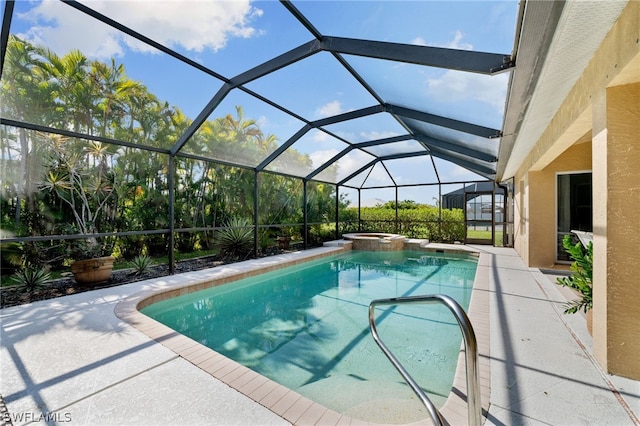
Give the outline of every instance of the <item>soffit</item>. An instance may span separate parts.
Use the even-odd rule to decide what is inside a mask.
[[[531,78],[535,80],[535,87],[529,92],[531,97],[524,97],[513,104],[510,98],[505,125],[504,137],[498,164],[497,180],[504,180],[514,176],[545,130],[611,28],[628,2],[624,1],[576,1],[565,3],[547,53],[543,52],[545,47],[541,42],[539,53],[518,51],[518,66],[513,76],[512,89],[528,83]],[[539,11],[541,4],[549,2],[527,2],[522,28],[521,47],[528,41],[528,35],[540,30],[541,12],[553,17],[553,10]],[[542,61],[539,76],[533,71],[537,66],[535,61]],[[525,67],[522,60],[534,61]]]

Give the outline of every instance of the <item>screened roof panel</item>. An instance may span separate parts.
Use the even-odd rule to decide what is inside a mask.
[[[203,65],[225,77],[229,78],[285,52],[311,39],[309,32],[288,12],[280,5],[274,2],[240,2],[236,1],[182,2],[167,1],[163,2],[136,1],[132,2],[85,2],[86,6],[126,26],[134,31]],[[134,49],[145,51],[148,47],[137,41],[126,42]],[[246,54],[239,55],[237,51],[242,51]]]
[[[282,154],[266,166],[266,170],[275,171],[286,171],[296,176],[302,177],[306,176],[316,169],[347,148],[347,144],[317,129],[313,129],[306,133]],[[304,161],[290,161],[302,155],[307,157]]]
[[[326,35],[402,43],[484,51],[510,52],[513,47],[513,36],[518,5],[517,1],[394,1],[318,1],[296,0],[292,3],[302,12],[321,33]]]
[[[327,182],[336,183],[341,181],[361,168],[374,161],[376,158],[360,150],[354,150],[341,157],[334,163],[335,167],[331,167],[324,170],[316,176],[316,179]]]
[[[428,182],[439,182],[429,156],[425,156],[387,160],[383,162],[393,177],[396,184],[401,185],[418,184]]]
[[[175,137],[149,139],[151,132],[180,134],[190,123],[189,116],[196,115],[223,84],[220,80],[147,46],[143,53],[134,51],[124,56],[120,53],[125,46],[137,46],[141,44],[129,36],[61,2],[47,2],[34,5],[29,2],[16,2],[12,24],[12,33],[23,40],[32,39],[33,55],[40,58],[40,65],[30,61],[29,66],[35,78],[31,80],[34,94],[19,94],[14,98],[3,97],[2,117],[76,132],[121,140],[138,144],[169,149],[175,142]],[[9,46],[6,57],[7,63],[2,76],[3,85],[13,86],[24,74],[24,69],[16,66],[24,59],[19,52]],[[179,109],[186,115],[173,123],[164,119],[169,111]],[[134,127],[135,131],[114,133],[116,127]],[[31,20],[42,18],[47,15],[50,19],[35,26]],[[59,32],[72,31],[75,37],[63,37]]]
[[[305,124],[274,107],[235,88],[221,102],[206,121],[184,145],[182,152],[197,155],[203,157],[246,166],[254,167],[259,164]]]
[[[355,143],[375,140],[408,134],[401,124],[388,113],[377,113],[349,120],[323,126],[323,128],[351,143]]]
[[[450,151],[455,151],[459,146],[459,153],[470,156],[480,156],[480,154],[487,154],[490,156],[497,156],[499,145],[499,138],[485,138],[448,128],[407,118],[403,118],[403,122],[413,131],[415,135],[425,136],[424,142],[429,146],[430,144],[442,149]],[[470,150],[472,152],[465,152],[464,149]],[[421,141],[419,137],[416,138]]]
[[[438,158],[446,161],[438,166],[436,166],[440,173],[441,167],[446,171],[451,171],[451,169],[460,171],[464,170],[470,173],[470,177],[466,180],[473,180],[471,176],[475,176],[477,180],[481,180],[490,179],[495,173],[495,163],[491,163],[473,158],[466,157],[455,153],[438,151],[432,148],[431,152],[434,159]],[[442,173],[441,176],[446,176],[446,173]]]
[[[454,182],[471,181],[484,180],[487,178],[461,166],[450,162],[437,157],[433,157],[434,162],[439,175],[442,182]]]
[[[374,165],[372,165],[350,179],[342,183],[345,185],[349,187],[358,188],[360,188],[369,174],[373,168]]]
[[[85,2],[16,2],[10,31],[63,55],[78,48],[88,59],[124,65],[127,79],[145,90],[144,96],[136,96],[136,105],[115,104],[108,95],[94,101],[94,106],[66,111],[43,111],[27,96],[19,96],[12,106],[3,101],[2,118],[49,126],[56,125],[123,141],[153,145],[176,154],[184,153],[242,166],[330,182],[369,184],[377,179],[385,182],[438,181],[431,161],[437,161],[439,180],[454,179],[458,170],[473,170],[476,179],[494,177],[509,73],[485,75],[510,66],[518,4],[516,0],[496,2],[370,1],[309,1],[275,2]],[[107,103],[121,125],[111,127],[99,114]],[[5,65],[2,78],[3,85],[16,78]],[[140,34],[138,39],[124,33],[123,25]],[[392,166],[400,156],[407,156],[404,167]],[[129,120],[131,130],[111,132]],[[236,122],[248,124],[244,129],[224,128]],[[118,30],[99,20],[104,13]],[[94,8],[93,17],[75,9]],[[66,91],[56,101],[61,102],[75,93]],[[158,49],[142,42],[148,37]],[[93,122],[82,116],[89,109]]]
[[[382,157],[390,155],[395,155],[410,154],[418,152],[422,152],[426,150],[426,148],[416,140],[408,140],[404,141],[376,145],[363,148],[363,150],[377,157]]]
[[[378,102],[349,73],[344,67],[339,64],[331,54],[324,52],[320,52],[250,82],[244,85],[249,89],[278,103],[310,121],[322,119],[349,111],[372,106]]]
[[[381,161],[363,171],[349,180],[346,184],[352,186],[360,188],[394,186],[394,182],[389,173]]]
[[[359,74],[363,76],[376,92],[388,103],[426,112],[497,129],[501,129],[508,84],[508,74],[487,75],[453,70],[447,70],[431,67],[370,58],[343,55]],[[484,114],[477,114],[480,109]],[[397,84],[400,80],[404,84]]]

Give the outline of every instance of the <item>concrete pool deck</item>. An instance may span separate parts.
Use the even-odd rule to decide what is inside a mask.
[[[145,290],[167,288],[183,280],[206,280],[220,273],[220,269],[241,270],[252,262],[273,262],[278,260],[266,258],[207,270],[98,290],[1,310],[0,391],[9,412],[8,418],[14,425],[42,421],[63,424],[109,424],[113,425],[150,424],[268,425],[289,424],[286,420],[211,376],[198,367],[117,317],[114,312],[115,306],[126,298]],[[487,278],[490,307],[490,347],[491,393],[487,424],[502,425],[547,424],[559,425],[588,424],[636,425],[640,410],[640,382],[604,374],[590,354],[591,339],[581,315],[562,315],[563,295],[552,279],[536,269],[527,268],[512,249],[472,246],[482,252],[478,272]],[[302,412],[296,424],[314,424],[303,420],[313,416]]]

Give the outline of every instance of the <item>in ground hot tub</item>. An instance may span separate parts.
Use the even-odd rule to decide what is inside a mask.
[[[390,251],[401,250],[404,248],[405,236],[395,234],[379,233],[351,233],[349,234],[343,234],[343,238],[353,242],[352,249],[357,250],[380,251]]]

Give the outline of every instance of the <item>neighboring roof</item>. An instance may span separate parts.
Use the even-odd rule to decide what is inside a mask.
[[[462,188],[443,194],[443,197],[448,196],[457,195],[461,195],[466,193],[483,192],[494,192],[494,186],[495,188],[495,192],[503,193],[505,191],[499,187],[495,187],[494,182],[486,181],[488,182],[479,182],[470,184]]]
[[[504,188],[495,185],[495,183],[491,181],[484,182],[478,182],[467,185],[461,188],[442,195],[441,200],[441,204],[443,208],[464,208],[465,202],[468,201],[467,194],[471,194],[471,199],[475,198],[485,193],[491,193],[495,191],[496,194],[504,194]]]

